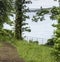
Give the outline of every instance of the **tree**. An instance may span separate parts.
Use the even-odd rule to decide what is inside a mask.
[[[11,4],[11,0],[0,0],[0,28],[3,28],[3,24],[5,23],[9,24],[10,21],[9,16],[11,12],[12,8]],[[8,9],[9,9],[9,10],[8,11]]]
[[[16,39],[18,39],[22,40],[22,35],[24,31],[30,31],[28,32],[32,31],[27,27],[24,27],[24,25],[28,25],[28,23],[25,23],[26,18],[30,18],[24,14],[27,12],[26,5],[24,5],[25,1],[26,0],[16,0],[15,3],[16,14],[15,27],[15,35]]]
[[[3,24],[6,23],[10,25],[11,25],[12,22],[11,21],[9,17],[10,16],[13,9],[12,6],[12,0],[0,0],[0,34],[1,36],[4,29],[3,28]],[[6,30],[5,29],[5,31],[6,31]],[[4,31],[4,33],[5,33],[5,32]]]
[[[41,19],[41,17],[43,17],[42,20],[44,20],[44,15],[47,14],[50,12],[51,13],[51,16],[50,17],[52,20],[57,20],[57,24],[53,24],[52,26],[54,27],[56,27],[56,30],[54,31],[54,39],[53,39],[53,42],[54,42],[54,51],[53,53],[55,57],[57,62],[60,62],[60,8],[59,7],[54,7],[49,9],[47,8],[47,9],[42,9],[36,13],[36,16],[33,17],[33,19],[35,21],[37,20],[38,21],[38,19]],[[36,16],[38,16],[36,17]],[[37,17],[39,17],[37,18]]]
[[[53,27],[56,27],[56,30],[54,32],[54,52],[53,52],[55,56],[57,62],[60,62],[60,8],[58,7],[54,7],[53,9],[52,7],[51,14],[52,12],[51,18],[52,18],[56,20],[57,20],[57,24],[53,24]]]

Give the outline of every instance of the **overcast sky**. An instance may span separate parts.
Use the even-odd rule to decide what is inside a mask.
[[[27,4],[28,7],[33,8],[40,8],[42,6],[44,8],[46,8],[54,6],[58,6],[58,1],[50,0],[31,0],[32,2],[32,4]]]
[[[32,22],[30,18],[29,21],[27,18],[27,22],[28,22],[31,29],[31,32],[30,33],[26,32],[25,33],[26,36],[37,37],[42,38],[46,38],[44,39],[49,38],[53,35],[53,30],[54,32],[53,28],[54,29],[51,25],[52,25],[52,23],[56,22],[51,20],[50,21],[49,15],[47,15],[45,16],[46,20],[42,22],[39,21],[38,23]],[[49,0],[32,0],[32,4],[28,4],[26,5],[30,8],[40,8],[42,6],[44,8],[46,8],[54,6],[58,6],[58,2],[57,1]],[[30,13],[27,15],[29,15],[31,19],[32,17],[32,16],[36,13]],[[5,28],[11,29],[11,27],[5,24],[4,27],[5,25],[4,29]],[[15,19],[11,17],[11,20]],[[44,41],[45,43],[45,40]]]
[[[53,23],[57,23],[54,21],[50,20],[49,15],[46,15],[45,18],[47,19],[42,22],[39,21],[38,23],[32,22],[31,23],[31,19],[26,21],[28,22],[31,29],[31,32],[30,33],[26,32],[25,35],[29,37],[30,35],[32,37],[43,38],[43,42],[46,42],[45,38],[46,39],[47,38],[51,38],[53,34],[54,28],[52,26]],[[48,8],[54,6],[59,6],[58,2],[57,1],[49,0],[32,0],[32,4],[28,4],[26,5],[30,8],[40,8],[42,6],[44,8]],[[35,14],[33,13],[29,13],[30,17],[33,18],[31,17]],[[40,40],[40,42],[41,42],[41,41]]]
[[[40,8],[42,6],[44,8],[46,8],[54,6],[58,6],[58,1],[50,0],[31,0],[32,2],[32,4],[28,4],[26,5],[30,8]],[[12,28],[8,25],[4,24],[5,27],[3,28],[7,28],[11,29]],[[15,19],[12,17],[11,17],[10,16],[11,20]]]

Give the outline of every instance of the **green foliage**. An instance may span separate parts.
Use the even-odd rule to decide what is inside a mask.
[[[13,44],[17,49],[18,52],[20,57],[24,58],[25,62],[55,62],[54,58],[50,53],[52,52],[53,48],[45,46],[40,45],[33,43],[29,43],[25,41],[15,41]]]
[[[34,41],[32,42],[38,44],[38,41]]]
[[[6,29],[2,29],[5,27],[3,27],[4,23],[6,23],[10,25],[12,25],[13,22],[10,20],[9,16],[11,16],[13,9],[12,4],[12,0],[0,0],[0,41],[5,41],[13,37],[11,37],[12,35],[12,31]]]
[[[57,62],[60,62],[60,39],[59,41],[60,37],[60,8],[54,8],[54,10],[52,10],[52,18],[56,20],[57,20],[57,24],[53,24],[54,27],[56,27],[56,30],[54,32],[54,37],[55,35],[54,42],[54,52],[53,52]]]
[[[26,5],[24,5],[25,1],[26,0],[22,1],[24,0],[16,0],[15,3],[15,12],[16,16],[15,25],[15,35],[16,39],[18,39],[22,40],[22,35],[24,31],[26,31],[30,32],[31,31],[29,27],[24,27],[27,25],[29,24],[27,23],[25,23],[27,17],[28,18],[30,17],[25,15],[27,10],[26,7]]]
[[[14,23],[10,20],[9,16],[13,16],[14,13],[16,15],[15,26],[15,32],[16,38],[22,39],[22,35],[23,31],[26,31],[30,32],[31,31],[29,27],[27,28],[22,26],[27,25],[29,24],[25,23],[26,18],[29,18],[29,16],[26,16],[25,13],[27,10],[25,5],[24,4],[25,0],[24,1],[22,0],[0,0],[0,29],[3,29],[3,24],[6,23],[10,25],[11,25]],[[23,30],[23,29],[24,29],[25,30]]]
[[[59,15],[60,13],[60,8],[58,7],[53,7],[51,11],[53,15]]]
[[[57,20],[57,24],[54,24],[51,26],[56,27],[56,30],[54,31],[54,52],[53,52],[57,62],[60,62],[60,40],[59,39],[60,39],[60,7],[53,7],[53,8],[47,9],[46,10],[44,9],[42,11],[40,10],[40,11],[38,11],[38,13],[36,14],[37,15],[37,18],[36,17],[34,19],[37,20],[37,22],[40,17],[44,17],[45,14],[49,14],[50,11],[51,15],[50,17],[52,20]],[[51,39],[49,40],[48,44],[53,42],[53,39]],[[42,20],[45,19],[43,18]],[[37,14],[38,14],[38,15]]]
[[[58,16],[59,14],[60,16],[60,8],[58,7],[53,7],[51,10],[52,15],[50,17],[51,19],[55,19],[56,20]]]
[[[60,30],[59,25],[60,27],[60,21],[59,23],[60,19],[58,19],[58,23],[56,27],[58,28],[55,30],[55,40],[54,51],[57,62],[59,62],[60,60]]]
[[[56,26],[57,29],[55,31],[55,42],[54,49],[57,62],[59,62],[60,60],[60,16],[59,14],[57,18],[58,22],[57,20],[58,24]]]
[[[41,8],[36,14],[38,15],[36,16],[42,16],[49,13],[50,12],[46,9]]]
[[[14,33],[10,30],[5,29],[1,29],[0,32],[0,41],[12,41],[10,40],[14,37]]]
[[[34,18],[32,20],[36,22],[40,19],[40,21],[46,20],[44,19],[44,15],[49,13],[50,12],[46,9],[43,9],[41,6],[41,9],[35,14],[37,15],[32,17]]]
[[[60,38],[57,38],[56,42],[55,40],[54,51],[55,52],[53,52],[56,58],[56,61],[59,62],[60,62]]]
[[[49,38],[47,42],[46,45],[53,46],[54,46],[54,38],[51,38],[50,40]]]
[[[38,41],[29,40],[29,43],[38,44]]]
[[[3,28],[3,24],[5,23],[10,24],[9,22],[10,22],[9,16],[10,16],[12,9],[13,9],[11,4],[12,4],[11,0],[1,0],[0,3],[0,29]]]

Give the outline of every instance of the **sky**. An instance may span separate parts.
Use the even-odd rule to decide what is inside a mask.
[[[35,40],[39,39],[38,40],[42,40],[43,38],[43,42],[46,42],[47,40],[48,39],[52,37],[53,37],[53,33],[55,28],[52,27],[52,24],[57,22],[54,20],[53,21],[48,17],[51,15],[45,15],[45,20],[41,21],[43,22],[40,21],[36,22],[32,22],[32,20],[30,19],[27,19],[26,22],[28,22],[31,30],[31,32],[25,32],[25,34],[24,35],[29,39],[27,40],[31,39],[31,41],[33,37],[34,39],[32,40],[36,39]],[[32,18],[35,13],[29,13],[30,17],[31,18]],[[40,41],[40,42],[41,42],[42,41]]]
[[[53,37],[54,28],[52,26],[53,23],[56,23],[55,19],[53,22],[49,17],[51,15],[47,15],[46,14],[45,19],[47,19],[41,22],[40,21],[36,23],[37,22],[32,22],[31,19],[29,21],[27,18],[27,22],[28,22],[31,29],[31,30],[30,34],[29,32],[25,32],[25,34],[28,38],[29,39],[35,38],[33,39],[37,40],[38,38],[39,42],[43,43],[41,42],[45,43],[47,40],[48,39],[52,37]],[[32,0],[32,4],[27,4],[27,6],[31,9],[32,8],[37,9],[35,8],[40,8],[42,6],[44,8],[48,8],[54,6],[59,6],[58,1],[48,0]],[[33,18],[32,17],[34,14],[35,16],[35,13],[29,13],[30,18]],[[42,42],[42,40],[43,40],[43,41]]]
[[[44,39],[43,40],[44,44],[46,41],[44,40],[48,40],[47,39],[52,37],[54,29],[51,25],[54,23],[57,23],[54,21],[50,20],[49,15],[47,15],[46,14],[45,19],[47,19],[42,22],[40,22],[40,21],[36,23],[37,22],[32,22],[31,18],[32,18],[33,15],[35,15],[35,13],[28,13],[26,14],[30,16],[30,19],[28,19],[25,21],[29,23],[29,27],[31,28],[31,32],[29,33],[30,32],[25,32],[25,34],[24,35],[30,38],[32,37],[36,39],[38,38],[40,39],[37,40],[41,40]],[[48,8],[54,6],[59,6],[58,3],[58,1],[48,0],[32,0],[32,4],[26,4],[28,8],[29,7],[31,9],[35,8],[33,9],[40,8],[42,6],[44,8]],[[5,24],[4,23],[4,28],[11,29],[11,27],[9,25]],[[11,17],[10,16],[11,20],[12,20],[15,18]],[[42,39],[41,39],[39,38],[42,38]],[[41,43],[42,43],[42,42],[41,41]]]
[[[58,1],[50,0],[29,0],[32,1],[32,4],[27,4],[27,7],[32,8],[40,8],[42,6],[44,8],[46,8],[54,6],[59,6]],[[4,28],[6,28],[11,29],[11,27],[9,25],[5,24],[4,23]],[[10,17],[11,21],[12,20],[16,18]],[[10,28],[8,28],[8,27],[9,27]]]
[[[32,4],[28,4],[26,5],[30,8],[40,8],[42,6],[44,8],[46,8],[54,6],[58,6],[58,1],[50,0],[31,0],[32,2]]]

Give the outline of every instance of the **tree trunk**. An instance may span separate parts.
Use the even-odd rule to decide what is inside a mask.
[[[21,27],[21,22],[19,22],[19,20],[22,21],[20,19],[16,19],[15,24],[15,35],[16,39],[21,40],[22,40],[22,29],[21,31],[22,25]]]
[[[16,0],[16,14],[15,27],[15,35],[16,39],[21,40],[22,40],[22,27],[23,17],[22,19],[23,15],[22,9],[23,3],[22,5],[22,0]]]

